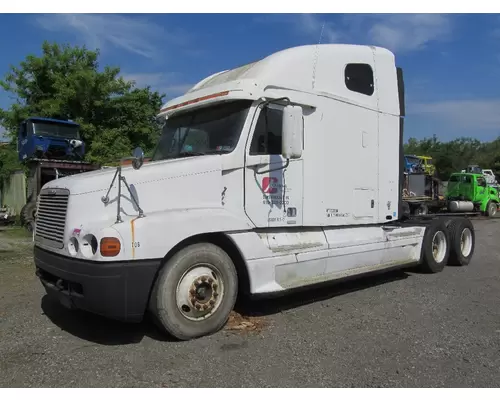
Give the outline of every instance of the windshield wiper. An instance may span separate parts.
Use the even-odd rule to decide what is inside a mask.
[[[196,156],[208,155],[219,154],[224,154],[232,152],[229,150],[210,150],[205,152],[191,151],[183,151],[176,154],[172,154],[164,159],[173,159],[185,157]]]
[[[207,154],[203,152],[187,151],[183,151],[179,153],[176,155],[182,157],[189,156],[199,156]]]

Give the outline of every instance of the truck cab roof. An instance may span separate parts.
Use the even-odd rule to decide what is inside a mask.
[[[386,49],[374,46],[339,44],[320,44],[299,46],[276,52],[260,60],[236,68],[215,73],[197,83],[185,94],[166,103],[160,111],[160,116],[168,115],[181,109],[187,109],[209,101],[215,97],[223,97],[227,99],[245,98],[257,100],[261,97],[284,97],[293,91],[294,101],[301,103],[301,94],[313,94],[332,98],[358,106],[394,115],[401,115],[399,99],[393,94],[398,93],[398,85],[395,76],[396,71],[394,54]],[[370,89],[364,93],[350,90],[346,84],[356,85],[365,84],[370,80],[369,85]],[[315,101],[313,96],[305,96],[304,105],[315,107],[307,102]],[[345,73],[347,68],[351,69],[350,74]]]
[[[50,122],[54,123],[65,124],[75,126],[80,126],[76,122],[67,120],[62,120],[50,118],[41,117],[33,116],[35,117],[30,117],[24,120],[23,122],[34,121],[34,122],[38,121],[43,122]]]

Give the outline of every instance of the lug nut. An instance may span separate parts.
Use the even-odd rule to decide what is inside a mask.
[[[217,282],[216,284],[215,282],[212,286],[213,290],[217,290],[218,286]]]
[[[215,297],[215,298],[219,296],[218,292],[214,292],[213,296]]]
[[[209,301],[210,305],[212,305],[212,307],[215,303],[215,299],[214,301],[213,299]]]

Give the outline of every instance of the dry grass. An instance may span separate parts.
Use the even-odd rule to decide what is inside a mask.
[[[260,332],[266,325],[266,320],[262,317],[255,317],[245,316],[240,314],[235,311],[232,311],[229,318],[224,330],[244,333],[247,332]]]

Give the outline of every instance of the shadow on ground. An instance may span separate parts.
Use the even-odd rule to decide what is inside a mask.
[[[225,328],[226,331],[235,331],[241,333],[249,333],[253,331],[260,331],[266,327],[266,317],[294,308],[313,303],[330,299],[350,292],[372,288],[379,285],[408,278],[410,270],[397,270],[361,278],[345,282],[318,286],[281,297],[262,299],[251,299],[244,297],[239,300]],[[81,311],[69,310],[60,305],[57,299],[45,295],[42,299],[41,307],[45,315],[62,330],[87,341],[108,346],[138,343],[142,341],[145,336],[158,341],[176,341],[162,332],[147,318],[140,324],[123,323]]]
[[[110,346],[138,343],[146,336],[159,341],[165,341],[174,340],[164,336],[153,323],[147,319],[142,323],[136,324],[120,322],[82,311],[76,310],[69,310],[62,306],[58,300],[46,294],[42,299],[41,303],[41,307],[45,316],[62,330],[82,339],[99,344]]]

